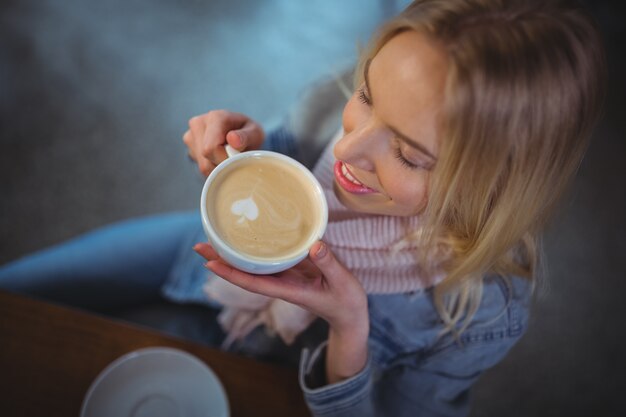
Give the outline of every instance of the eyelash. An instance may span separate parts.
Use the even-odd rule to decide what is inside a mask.
[[[403,156],[399,147],[398,147],[394,149],[395,156],[400,162],[404,167],[414,170],[415,169],[424,168],[420,165],[417,165],[409,161]]]
[[[361,102],[369,106],[371,105],[371,99],[366,95],[364,86],[358,89],[358,97]]]

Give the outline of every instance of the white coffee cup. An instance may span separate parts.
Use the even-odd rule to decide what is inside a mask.
[[[206,179],[201,196],[200,208],[203,226],[209,242],[223,260],[236,268],[254,274],[271,274],[289,269],[304,259],[313,243],[322,238],[328,221],[328,208],[322,187],[314,176],[304,165],[285,155],[270,151],[257,150],[238,153],[227,145],[229,157],[218,165]],[[233,236],[237,237],[239,243],[253,242],[256,251],[272,251],[274,247],[286,247],[281,254],[271,254],[246,252],[240,244],[239,248]],[[279,222],[280,217],[275,216],[277,209],[290,215],[289,222]],[[282,199],[280,204],[266,203],[273,199],[274,194]],[[272,188],[272,179],[277,179],[281,186]],[[287,225],[299,225],[296,229],[282,230]],[[267,224],[278,227],[278,229],[258,227]],[[248,198],[236,200],[240,192]],[[298,243],[290,246],[290,239],[296,239]],[[240,178],[249,178],[246,182],[237,182]],[[264,216],[270,216],[274,222],[268,222]],[[258,174],[249,177],[254,168]],[[262,240],[270,235],[267,243]],[[250,181],[260,184],[252,186]],[[296,222],[293,218],[300,219],[300,223]],[[298,203],[301,210],[296,210]]]

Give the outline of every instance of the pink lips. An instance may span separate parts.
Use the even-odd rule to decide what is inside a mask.
[[[335,178],[338,184],[345,190],[351,193],[356,194],[365,194],[376,193],[377,191],[363,184],[358,180],[354,177],[345,164],[341,161],[336,161],[334,165],[334,172]]]

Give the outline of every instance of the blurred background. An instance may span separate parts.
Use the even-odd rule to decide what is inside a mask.
[[[284,0],[255,1],[251,0],[130,0],[59,0],[55,1],[5,0],[0,3],[0,264],[108,223],[137,216],[179,210],[196,210],[202,182],[187,157],[181,138],[190,117],[220,107],[246,113],[268,128],[278,124],[308,82],[333,74],[354,62],[359,44],[364,44],[378,23],[402,9],[409,1],[359,0],[300,2]],[[474,393],[473,416],[623,416],[619,388],[626,386],[626,363],[622,337],[626,270],[625,223],[625,144],[624,17],[608,1],[586,2],[603,30],[609,51],[610,85],[605,117],[596,133],[571,193],[545,235],[548,280],[538,291],[528,333],[505,360],[481,379]]]

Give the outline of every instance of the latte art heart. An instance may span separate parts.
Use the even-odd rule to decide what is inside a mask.
[[[236,222],[240,224],[243,223],[246,219],[252,221],[257,220],[259,213],[258,207],[254,201],[252,197],[249,197],[245,199],[236,200],[231,206],[231,211],[234,215],[240,217]]]

